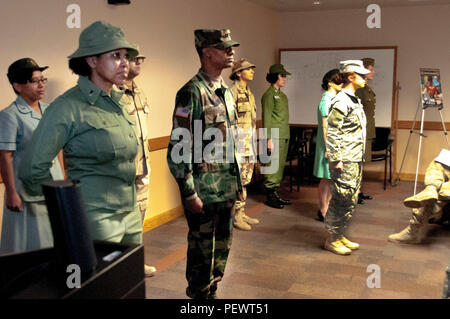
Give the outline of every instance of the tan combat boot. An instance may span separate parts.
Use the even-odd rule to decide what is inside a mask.
[[[352,250],[356,250],[358,249],[360,245],[358,243],[350,241],[346,237],[342,236],[341,241],[344,245],[346,247]]]
[[[244,221],[243,216],[243,212],[242,210],[238,210],[235,215],[233,224],[237,229],[244,230],[246,231],[251,230],[251,226],[246,222]]]
[[[327,239],[324,246],[325,249],[339,255],[350,255],[352,251],[344,245],[340,239],[341,238],[332,238],[331,236],[327,238]]]
[[[450,200],[450,182],[444,182],[441,186],[441,187],[439,191],[439,200],[445,201]]]
[[[421,244],[420,231],[422,225],[418,224],[409,224],[405,229],[398,233],[389,235],[388,240],[388,241],[396,243],[417,244]]]
[[[251,225],[254,224],[259,224],[259,220],[255,218],[252,218],[245,214],[245,212],[244,212],[242,217],[243,221]]]
[[[153,277],[155,274],[157,270],[156,269],[154,266],[150,266],[146,264],[144,264],[144,269],[145,277]]]
[[[424,206],[430,201],[436,201],[438,198],[438,194],[436,189],[434,186],[428,185],[424,190],[419,193],[404,200],[404,204],[406,207],[413,208],[419,208]]]

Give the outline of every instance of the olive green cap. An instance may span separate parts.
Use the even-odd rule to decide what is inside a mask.
[[[130,59],[136,57],[139,53],[136,47],[127,41],[122,30],[106,22],[100,21],[96,21],[82,31],[79,38],[79,47],[75,52],[68,57],[70,59],[91,56],[100,54],[123,48],[127,49]]]
[[[271,66],[269,70],[269,73],[275,74],[290,75],[292,74],[286,70],[282,64],[275,64]]]
[[[219,49],[226,49],[233,46],[239,46],[240,44],[236,42],[231,39],[230,30],[228,29],[223,29],[219,30],[215,29],[198,29],[194,31],[195,39],[195,46],[198,48],[202,48],[213,47]]]

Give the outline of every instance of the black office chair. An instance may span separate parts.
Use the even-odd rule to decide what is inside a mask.
[[[387,176],[387,163],[389,160],[389,179],[390,185],[392,182],[392,145],[394,140],[389,138],[391,129],[387,127],[376,127],[376,137],[373,141],[372,146],[372,161],[374,162],[381,161],[385,161],[384,176],[384,190],[386,190]]]
[[[292,193],[293,186],[294,174],[297,186],[297,193],[300,189],[300,183],[299,179],[300,177],[300,173],[299,168],[302,162],[303,152],[305,142],[303,139],[303,128],[295,127],[290,127],[290,138],[286,160],[289,164],[289,168],[285,173],[289,175],[290,183],[290,190]]]

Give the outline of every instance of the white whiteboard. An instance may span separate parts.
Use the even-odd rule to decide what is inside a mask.
[[[280,49],[280,63],[284,65],[286,70],[293,74],[288,77],[286,86],[282,90],[287,95],[289,102],[290,124],[317,124],[317,108],[323,92],[321,85],[324,74],[330,70],[335,68],[339,69],[340,61],[352,59],[359,59],[370,57],[375,59],[375,76],[373,80],[368,83],[376,95],[376,105],[375,120],[376,126],[391,127],[392,119],[394,77],[396,54],[396,47],[366,48],[312,49]]]

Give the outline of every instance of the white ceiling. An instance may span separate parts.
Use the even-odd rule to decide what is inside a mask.
[[[445,4],[450,5],[450,0],[247,0],[273,10],[280,11],[308,11],[329,10],[352,9],[365,9],[370,4],[378,4],[381,8],[386,7],[416,6]],[[320,4],[314,4],[314,2],[320,2]]]

